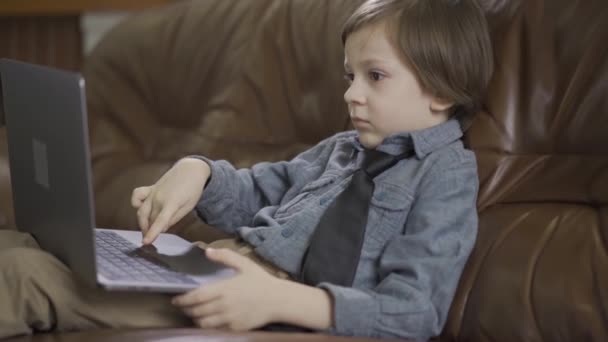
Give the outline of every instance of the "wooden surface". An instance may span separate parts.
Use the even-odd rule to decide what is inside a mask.
[[[9,58],[71,70],[79,70],[83,59],[80,17],[83,12],[116,11],[136,11],[167,4],[179,0],[0,0],[0,54],[0,58]]]
[[[11,58],[33,63],[47,65],[70,70],[78,70],[82,62],[82,47],[79,18],[76,14],[67,16],[41,16],[37,17],[25,16],[8,16],[0,17],[0,58]],[[0,3],[7,0],[0,0]],[[30,0],[22,0],[26,2]]]
[[[176,0],[0,0],[0,16],[44,15],[56,15],[77,14],[90,11],[112,11],[139,10],[155,6],[163,5]]]
[[[216,331],[205,331],[197,329],[150,329],[146,330],[104,330],[74,333],[52,334],[44,334],[14,338],[5,340],[5,342],[123,342],[163,341],[168,342],[212,341],[217,342],[335,342],[388,342],[396,340],[383,340],[360,338],[352,338],[331,336],[316,334],[284,333],[258,332],[234,333],[228,333]]]

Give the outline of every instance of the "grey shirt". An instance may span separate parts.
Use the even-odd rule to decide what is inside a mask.
[[[456,120],[451,121],[423,130],[389,136],[376,149],[395,155],[412,149],[415,153],[374,178],[375,187],[370,207],[362,252],[352,288],[325,283],[316,284],[333,296],[335,325],[328,333],[347,335],[425,339],[439,334],[443,328],[462,271],[476,239],[478,220],[476,205],[478,186],[477,166],[474,154],[463,147],[461,127]],[[236,169],[226,161],[212,161],[203,157],[211,166],[212,176],[196,209],[200,217],[211,225],[240,236],[255,248],[257,254],[295,277],[299,275],[303,256],[311,236],[324,210],[348,184],[353,173],[362,164],[363,150],[355,130],[334,135],[289,161],[257,164],[250,169]]]

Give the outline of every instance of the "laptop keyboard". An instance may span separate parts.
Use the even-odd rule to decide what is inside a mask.
[[[125,239],[116,233],[111,231],[103,231],[95,230],[96,244],[97,265],[99,272],[109,279],[114,280],[134,281],[143,282],[166,282],[184,284],[196,284],[196,282],[183,274],[170,270],[166,264],[161,261],[156,259],[148,252]]]

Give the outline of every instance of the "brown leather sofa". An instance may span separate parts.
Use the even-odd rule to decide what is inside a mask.
[[[441,341],[608,341],[608,87],[608,5],[605,0],[484,0],[495,46],[496,70],[482,112],[465,137],[478,158],[481,187],[478,200],[480,219],[478,242],[463,276]],[[342,52],[339,36],[340,24],[361,0],[224,0],[202,1],[184,1],[163,9],[146,12],[120,25],[104,39],[86,63],[93,163],[99,226],[130,228],[136,227],[135,215],[128,202],[132,188],[155,181],[178,157],[195,153],[228,160],[239,166],[248,166],[258,161],[286,159],[331,134],[349,128],[343,97]],[[143,340],[173,336],[210,336],[206,331],[174,330],[114,331],[43,335],[22,339],[35,341],[104,340]],[[341,340],[329,337],[248,333],[214,336],[225,341],[292,340]],[[0,211],[6,215],[8,228],[12,222],[5,144],[0,142]],[[222,235],[188,216],[174,230],[192,240],[212,240]]]

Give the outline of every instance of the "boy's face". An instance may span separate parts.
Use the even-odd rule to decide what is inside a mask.
[[[403,62],[398,53],[391,43],[384,22],[365,26],[349,35],[345,44],[345,64],[346,76],[350,85],[344,96],[354,126],[359,133],[361,143],[367,148],[375,148],[388,136],[395,133],[424,129],[441,123],[447,120],[447,110],[450,106],[428,94],[422,89],[416,77],[410,68]]]

